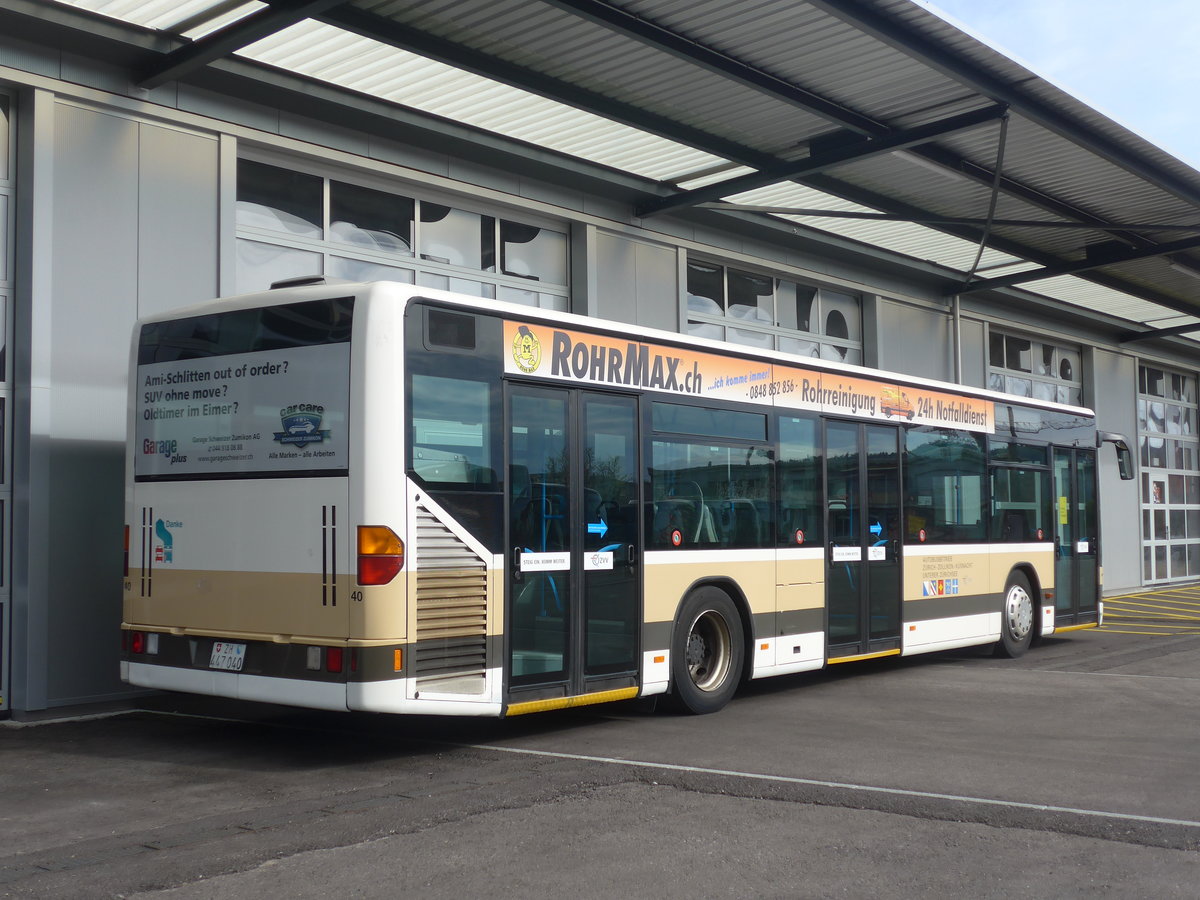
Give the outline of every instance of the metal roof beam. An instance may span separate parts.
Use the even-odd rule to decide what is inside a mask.
[[[666,52],[727,78],[785,101],[863,135],[880,137],[892,131],[887,125],[833,101],[770,74],[601,0],[541,0],[546,4],[571,13],[634,39],[657,50]]]
[[[546,3],[589,20],[759,91],[792,104],[862,134],[877,137],[888,134],[892,129],[886,124],[705,46],[631,13],[612,6],[602,0],[541,0]],[[1058,216],[1105,226],[1103,219],[1006,177],[1001,178],[1001,191]],[[936,164],[992,188],[995,176],[985,168],[942,148],[927,145],[910,151]],[[1136,235],[1120,235],[1134,246],[1150,246],[1149,241]]]
[[[751,149],[741,144],[649,111],[473,49],[352,6],[346,5],[313,16],[324,23],[529,92],[754,168],[759,169],[781,162],[777,157]]]
[[[1152,248],[1123,252],[1101,252],[1092,254],[1086,259],[1078,262],[1054,264],[1035,270],[962,284],[949,293],[963,294],[1012,286],[1038,280],[1065,275],[1071,275],[1111,265],[1135,261],[1200,248],[1200,239],[1195,238],[1156,245]]]
[[[919,60],[996,101],[1009,104],[1013,110],[1044,128],[1069,140],[1188,203],[1200,207],[1200,191],[1140,154],[1126,149],[1114,140],[1101,135],[1086,123],[1038,98],[1017,86],[989,74],[945,46],[922,35],[899,19],[883,15],[863,0],[807,0],[810,4]]]
[[[802,178],[837,166],[912,147],[946,136],[996,121],[1005,115],[1007,110],[1003,105],[994,105],[877,138],[870,138],[830,152],[816,153],[802,160],[784,163],[696,189],[649,201],[638,209],[636,214],[645,217],[682,207],[694,205],[782,181]]]
[[[312,17],[340,4],[345,0],[273,0],[270,5],[190,43],[185,44],[168,53],[134,79],[139,87],[152,89],[172,80],[176,80],[197,69],[307,18]]]
[[[1190,324],[1152,330],[1143,332],[1133,331],[1128,331],[1121,334],[1118,338],[1118,342],[1124,344],[1140,341],[1161,338],[1181,335],[1200,330],[1200,322]]]

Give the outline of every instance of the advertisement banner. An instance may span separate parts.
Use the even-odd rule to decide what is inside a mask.
[[[338,343],[138,365],[136,373],[135,478],[170,478],[257,473],[270,474],[347,469],[350,343]]]
[[[733,401],[887,421],[897,421],[991,433],[994,429],[993,402],[914,386],[906,386],[846,374],[758,360],[739,359],[713,353],[563,329],[538,323],[505,321],[505,365],[507,374],[526,375],[579,384],[640,388],[674,394],[683,399]]]

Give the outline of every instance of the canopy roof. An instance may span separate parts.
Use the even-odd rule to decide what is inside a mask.
[[[399,116],[414,110],[556,154],[640,186],[638,213],[646,219],[696,205],[785,220],[805,233],[823,232],[938,267],[947,294],[1025,289],[1129,326],[1126,341],[1200,329],[1200,173],[910,0],[349,0],[276,0],[270,3],[228,0],[0,0],[0,25],[53,28],[112,43],[118,36],[99,27],[105,17],[133,27],[130,80],[146,89],[229,70],[265,79],[278,69],[385,105]]]

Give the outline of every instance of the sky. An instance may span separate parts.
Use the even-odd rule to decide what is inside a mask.
[[[1175,156],[1200,170],[1200,0],[915,0],[920,4],[938,13],[1081,100]]]

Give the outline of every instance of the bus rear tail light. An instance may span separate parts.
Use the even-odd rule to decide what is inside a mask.
[[[402,570],[404,562],[404,546],[402,541],[388,526],[359,526],[357,532],[358,551],[357,564],[357,580],[360,585],[385,585],[391,582]]]

